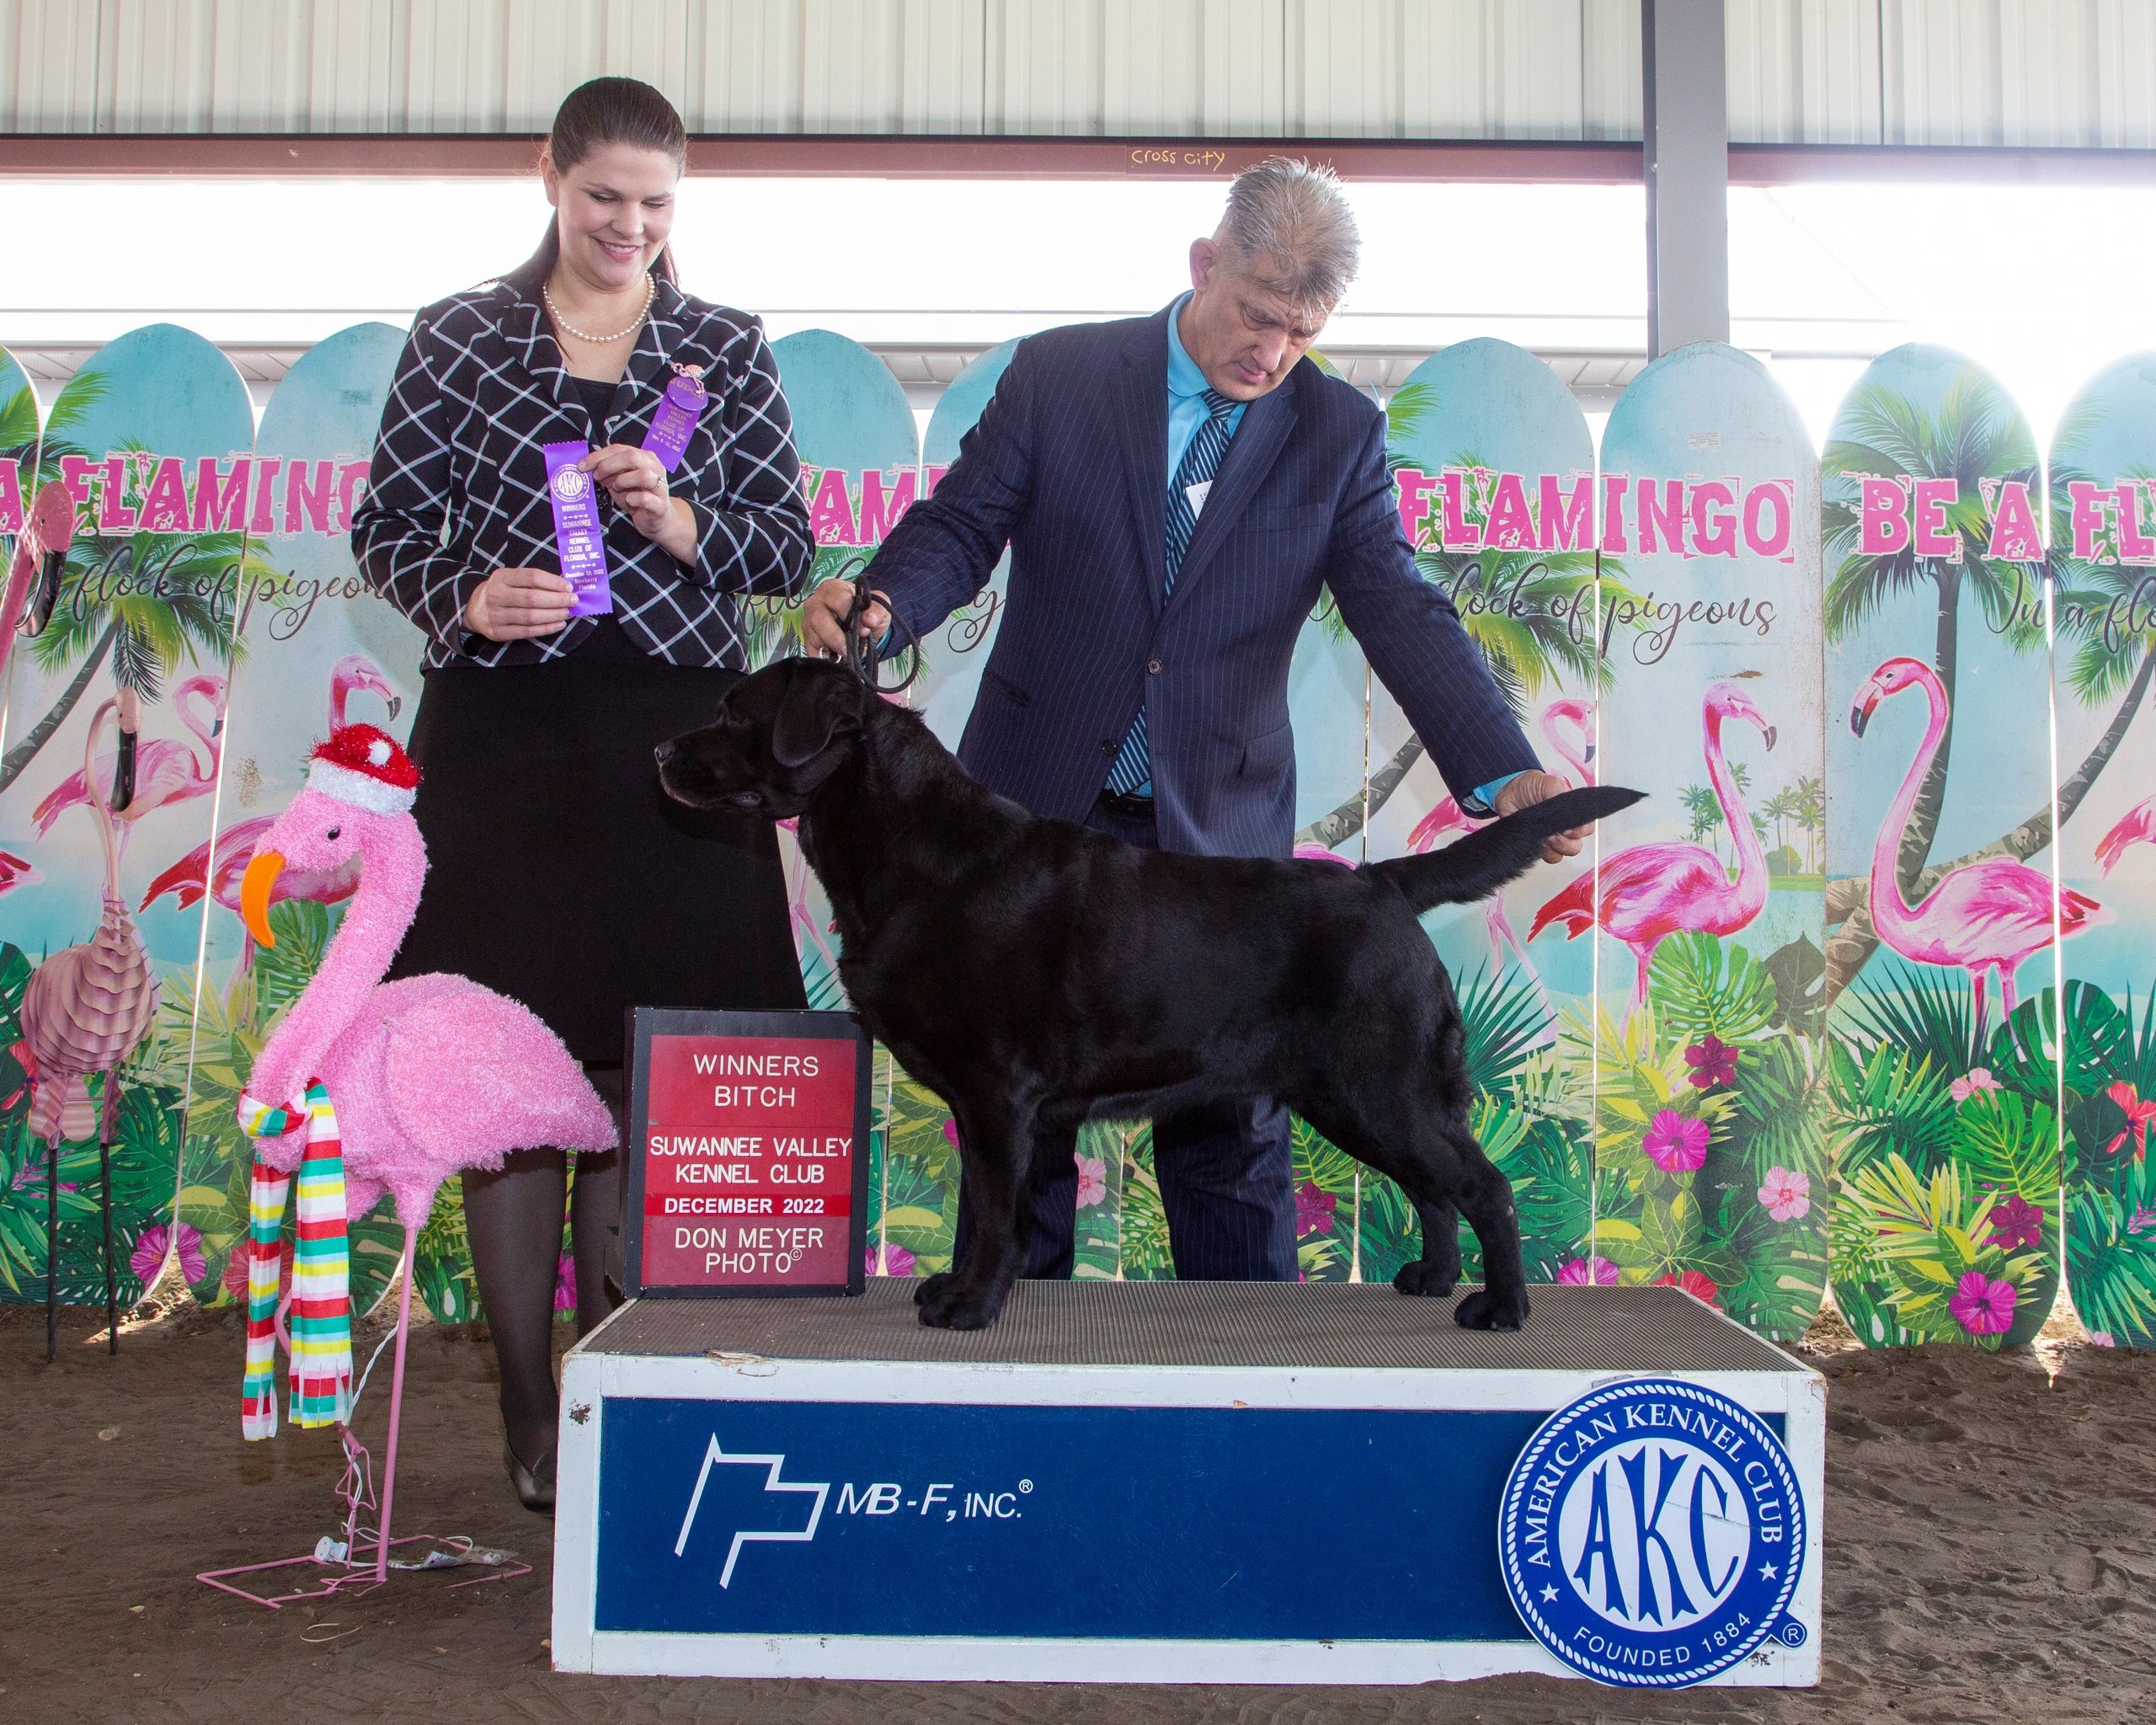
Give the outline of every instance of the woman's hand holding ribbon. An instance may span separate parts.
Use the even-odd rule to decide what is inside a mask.
[[[697,550],[694,518],[685,501],[670,496],[665,468],[657,455],[640,446],[616,443],[591,452],[581,464],[643,537],[660,545],[683,563],[695,563]]]

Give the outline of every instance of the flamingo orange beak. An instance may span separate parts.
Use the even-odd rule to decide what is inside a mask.
[[[1868,684],[1857,702],[1853,707],[1849,721],[1852,733],[1860,738],[1863,736],[1867,724],[1881,700],[1881,693],[1876,683]]]
[[[286,858],[275,851],[257,852],[248,865],[242,879],[240,896],[241,916],[248,932],[257,945],[265,949],[274,948],[275,939],[266,918],[272,891],[284,868]]]

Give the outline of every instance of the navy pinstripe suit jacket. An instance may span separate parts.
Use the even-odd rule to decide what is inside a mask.
[[[1167,310],[1148,318],[1064,327],[1023,340],[934,495],[910,509],[875,557],[872,574],[902,622],[921,638],[985,587],[1007,542],[1013,557],[1003,618],[958,754],[975,778],[1039,814],[1083,820],[1104,784],[1112,760],[1143,703],[1147,717],[1157,833],[1162,849],[1187,853],[1286,857],[1294,836],[1294,750],[1288,708],[1288,669],[1298,633],[1326,585],[1379,676],[1400,702],[1454,795],[1538,763],[1449,599],[1413,567],[1386,466],[1384,418],[1369,398],[1306,360],[1246,410],[1206,499],[1172,593],[1162,602],[1166,529]]]

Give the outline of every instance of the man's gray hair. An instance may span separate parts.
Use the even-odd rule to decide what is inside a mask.
[[[1299,306],[1330,311],[1342,298],[1359,267],[1359,233],[1343,187],[1332,170],[1298,159],[1276,156],[1238,174],[1230,187],[1225,211],[1214,236],[1230,266]]]

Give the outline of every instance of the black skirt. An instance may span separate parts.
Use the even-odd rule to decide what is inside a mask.
[[[770,822],[682,808],[659,786],[653,750],[659,741],[707,723],[739,672],[670,665],[638,651],[609,620],[596,633],[568,657],[531,666],[440,668],[427,674],[408,748],[423,776],[414,809],[430,862],[419,909],[390,974],[457,973],[525,1003],[559,1034],[576,1059],[589,1063],[625,1062],[625,1012],[632,1007],[751,1010],[799,1009],[805,1005],[775,832]]]

